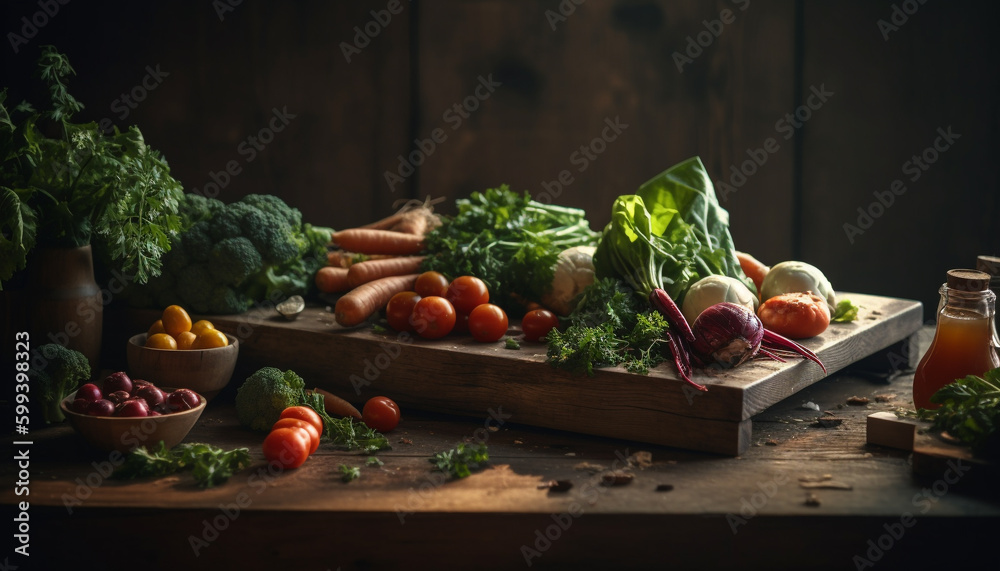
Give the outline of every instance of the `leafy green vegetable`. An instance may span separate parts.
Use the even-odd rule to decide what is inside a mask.
[[[358,422],[350,417],[343,417],[339,419],[331,419],[326,421],[327,433],[331,439],[334,446],[342,447],[348,450],[358,450],[364,453],[370,453],[391,447],[385,435],[369,427],[362,422]],[[321,399],[321,395],[315,394]]]
[[[384,462],[378,458],[373,456],[371,456],[366,459],[366,466],[383,466]]]
[[[111,477],[118,479],[130,479],[163,476],[190,469],[196,482],[200,487],[206,488],[223,484],[235,473],[248,467],[252,463],[248,448],[238,448],[227,451],[205,443],[182,443],[169,450],[161,440],[152,451],[143,446],[135,449],[126,456],[124,463],[115,470]]]
[[[349,482],[356,479],[360,478],[361,472],[359,467],[344,465],[346,464],[341,464],[338,466],[338,470],[341,474],[341,479],[345,482]]]
[[[491,301],[507,310],[518,308],[519,299],[538,300],[550,288],[558,255],[562,250],[575,246],[596,244],[597,234],[591,230],[582,210],[537,202],[531,199],[528,193],[518,194],[503,185],[498,188],[472,193],[468,198],[457,200],[458,213],[453,217],[445,217],[442,225],[427,235],[427,255],[421,269],[438,271],[453,279],[461,275],[471,275],[482,279],[489,289]]]
[[[734,244],[729,232],[729,215],[717,202],[712,183],[700,159],[694,157],[671,167],[642,185],[635,194],[620,196],[613,204],[611,221],[604,230],[594,256],[597,277],[616,277],[624,281],[646,298],[653,289],[662,288],[680,304],[689,285],[704,277],[715,274],[729,276],[743,281],[752,292],[756,291],[752,281],[745,276],[736,257]]]
[[[107,135],[95,123],[77,124],[70,119],[84,107],[67,90],[67,81],[75,72],[66,57],[51,46],[43,46],[37,68],[50,96],[50,107],[41,113],[25,101],[10,111],[6,106],[6,89],[0,93],[0,213],[0,283],[26,266],[28,253],[37,245],[73,248],[93,243],[97,259],[117,268],[136,282],[143,283],[161,272],[161,256],[171,248],[170,233],[179,230],[178,209],[182,191],[162,156],[146,144],[140,131],[134,126],[122,133],[116,127]]]
[[[975,455],[986,457],[1000,457],[1000,368],[987,371],[983,377],[972,375],[957,380],[941,388],[931,397],[931,401],[942,406],[934,410],[921,409],[918,413],[921,418],[933,421],[932,428],[943,431],[969,445]]]
[[[623,282],[614,278],[598,279],[585,290],[577,306],[568,318],[570,323],[562,330],[553,330],[547,336],[547,358],[551,365],[574,372],[584,372],[593,376],[594,368],[621,365],[631,372],[644,374],[664,360],[666,341],[662,336],[668,325],[664,317],[650,308]]]
[[[848,299],[841,299],[836,305],[835,311],[831,317],[831,322],[841,323],[845,323],[857,320],[860,307],[854,304]]]
[[[520,350],[520,343],[515,339],[509,336],[505,341],[505,348],[511,350]]]
[[[76,389],[81,382],[88,382],[91,372],[88,359],[81,353],[58,343],[50,343],[39,346],[36,354],[39,358],[29,370],[33,389],[36,395],[33,403],[40,407],[46,423],[62,422],[65,418],[60,405],[62,400]]]
[[[235,401],[237,416],[242,425],[260,432],[269,432],[285,408],[307,403],[304,391],[305,381],[292,370],[285,371],[272,367],[262,367],[250,375],[237,390]]]
[[[434,470],[445,472],[454,478],[463,478],[471,475],[473,469],[481,469],[489,460],[487,444],[473,444],[459,443],[455,448],[434,454],[429,460],[434,466]]]

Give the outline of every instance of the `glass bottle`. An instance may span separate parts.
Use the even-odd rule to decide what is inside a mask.
[[[977,270],[984,272],[990,275],[990,288],[995,295],[1000,289],[1000,258],[992,256],[979,255],[977,259]],[[993,341],[993,347],[1000,357],[1000,337],[997,333],[996,322],[996,318],[992,321]]]
[[[934,409],[940,406],[930,402],[930,397],[942,387],[968,375],[983,375],[987,370],[1000,366],[1000,359],[993,346],[993,323],[996,295],[989,289],[990,275],[976,270],[956,269],[947,272],[947,280],[939,290],[941,297],[938,308],[936,332],[929,348],[918,364],[914,374],[913,389],[914,404],[916,408]]]

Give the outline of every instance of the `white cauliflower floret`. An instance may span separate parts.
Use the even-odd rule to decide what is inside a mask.
[[[543,306],[560,315],[566,316],[573,310],[575,298],[588,286],[594,282],[595,274],[593,263],[593,254],[597,248],[589,246],[580,246],[563,250],[559,256],[554,271],[554,275],[551,289],[542,299]]]

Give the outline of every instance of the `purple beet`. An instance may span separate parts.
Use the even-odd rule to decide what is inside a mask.
[[[147,384],[142,386],[134,392],[134,397],[140,398],[146,401],[150,409],[154,409],[165,403],[166,399],[165,393],[160,389],[151,384]]]
[[[122,391],[131,394],[132,388],[132,381],[125,372],[119,371],[109,375],[104,379],[102,389],[105,396],[117,391]]]
[[[130,398],[120,405],[115,412],[115,416],[124,417],[145,417],[149,415],[149,407],[145,400],[138,398]]]
[[[100,399],[89,403],[86,414],[93,416],[113,416],[115,412],[115,405],[112,401],[105,399]]]
[[[79,388],[76,393],[76,398],[85,400],[88,402],[92,402],[102,398],[102,393],[99,387],[92,383],[86,383]]]

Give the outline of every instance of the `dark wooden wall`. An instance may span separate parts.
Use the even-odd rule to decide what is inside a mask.
[[[69,55],[79,74],[71,89],[86,103],[85,118],[139,125],[150,143],[164,153],[187,189],[203,189],[233,160],[240,170],[217,195],[227,202],[254,191],[279,194],[317,224],[345,228],[389,213],[398,199],[447,198],[438,208],[448,213],[450,199],[502,183],[563,204],[585,208],[595,230],[608,222],[611,202],[672,164],[699,154],[717,183],[727,182],[752,153],[767,159],[738,187],[718,187],[738,247],[769,263],[797,257],[822,267],[838,289],[920,299],[932,307],[946,269],[972,265],[978,253],[1000,254],[996,174],[999,42],[991,30],[1000,10],[993,2],[714,0],[588,0],[578,5],[570,0],[402,0],[397,13],[347,62],[342,47],[392,2],[204,2],[66,3],[15,54],[10,41],[41,8],[36,0],[3,3],[3,85],[22,95],[40,44],[52,43]],[[914,182],[902,164],[934,143],[938,127],[961,135]],[[157,65],[168,74],[122,121],[111,105]],[[897,178],[907,187],[860,235],[844,232]],[[275,108],[296,115],[253,159],[239,146],[268,126]],[[390,186],[384,175],[436,134],[440,141],[406,180]],[[700,38],[705,45],[678,69],[677,56]],[[614,140],[594,143],[615,120],[622,124]],[[603,151],[582,162],[583,145]],[[894,22],[899,29],[882,32],[878,21]],[[471,108],[463,118],[454,108],[466,100]],[[809,118],[793,128],[786,114]],[[476,90],[482,79],[493,81],[492,90]]]

